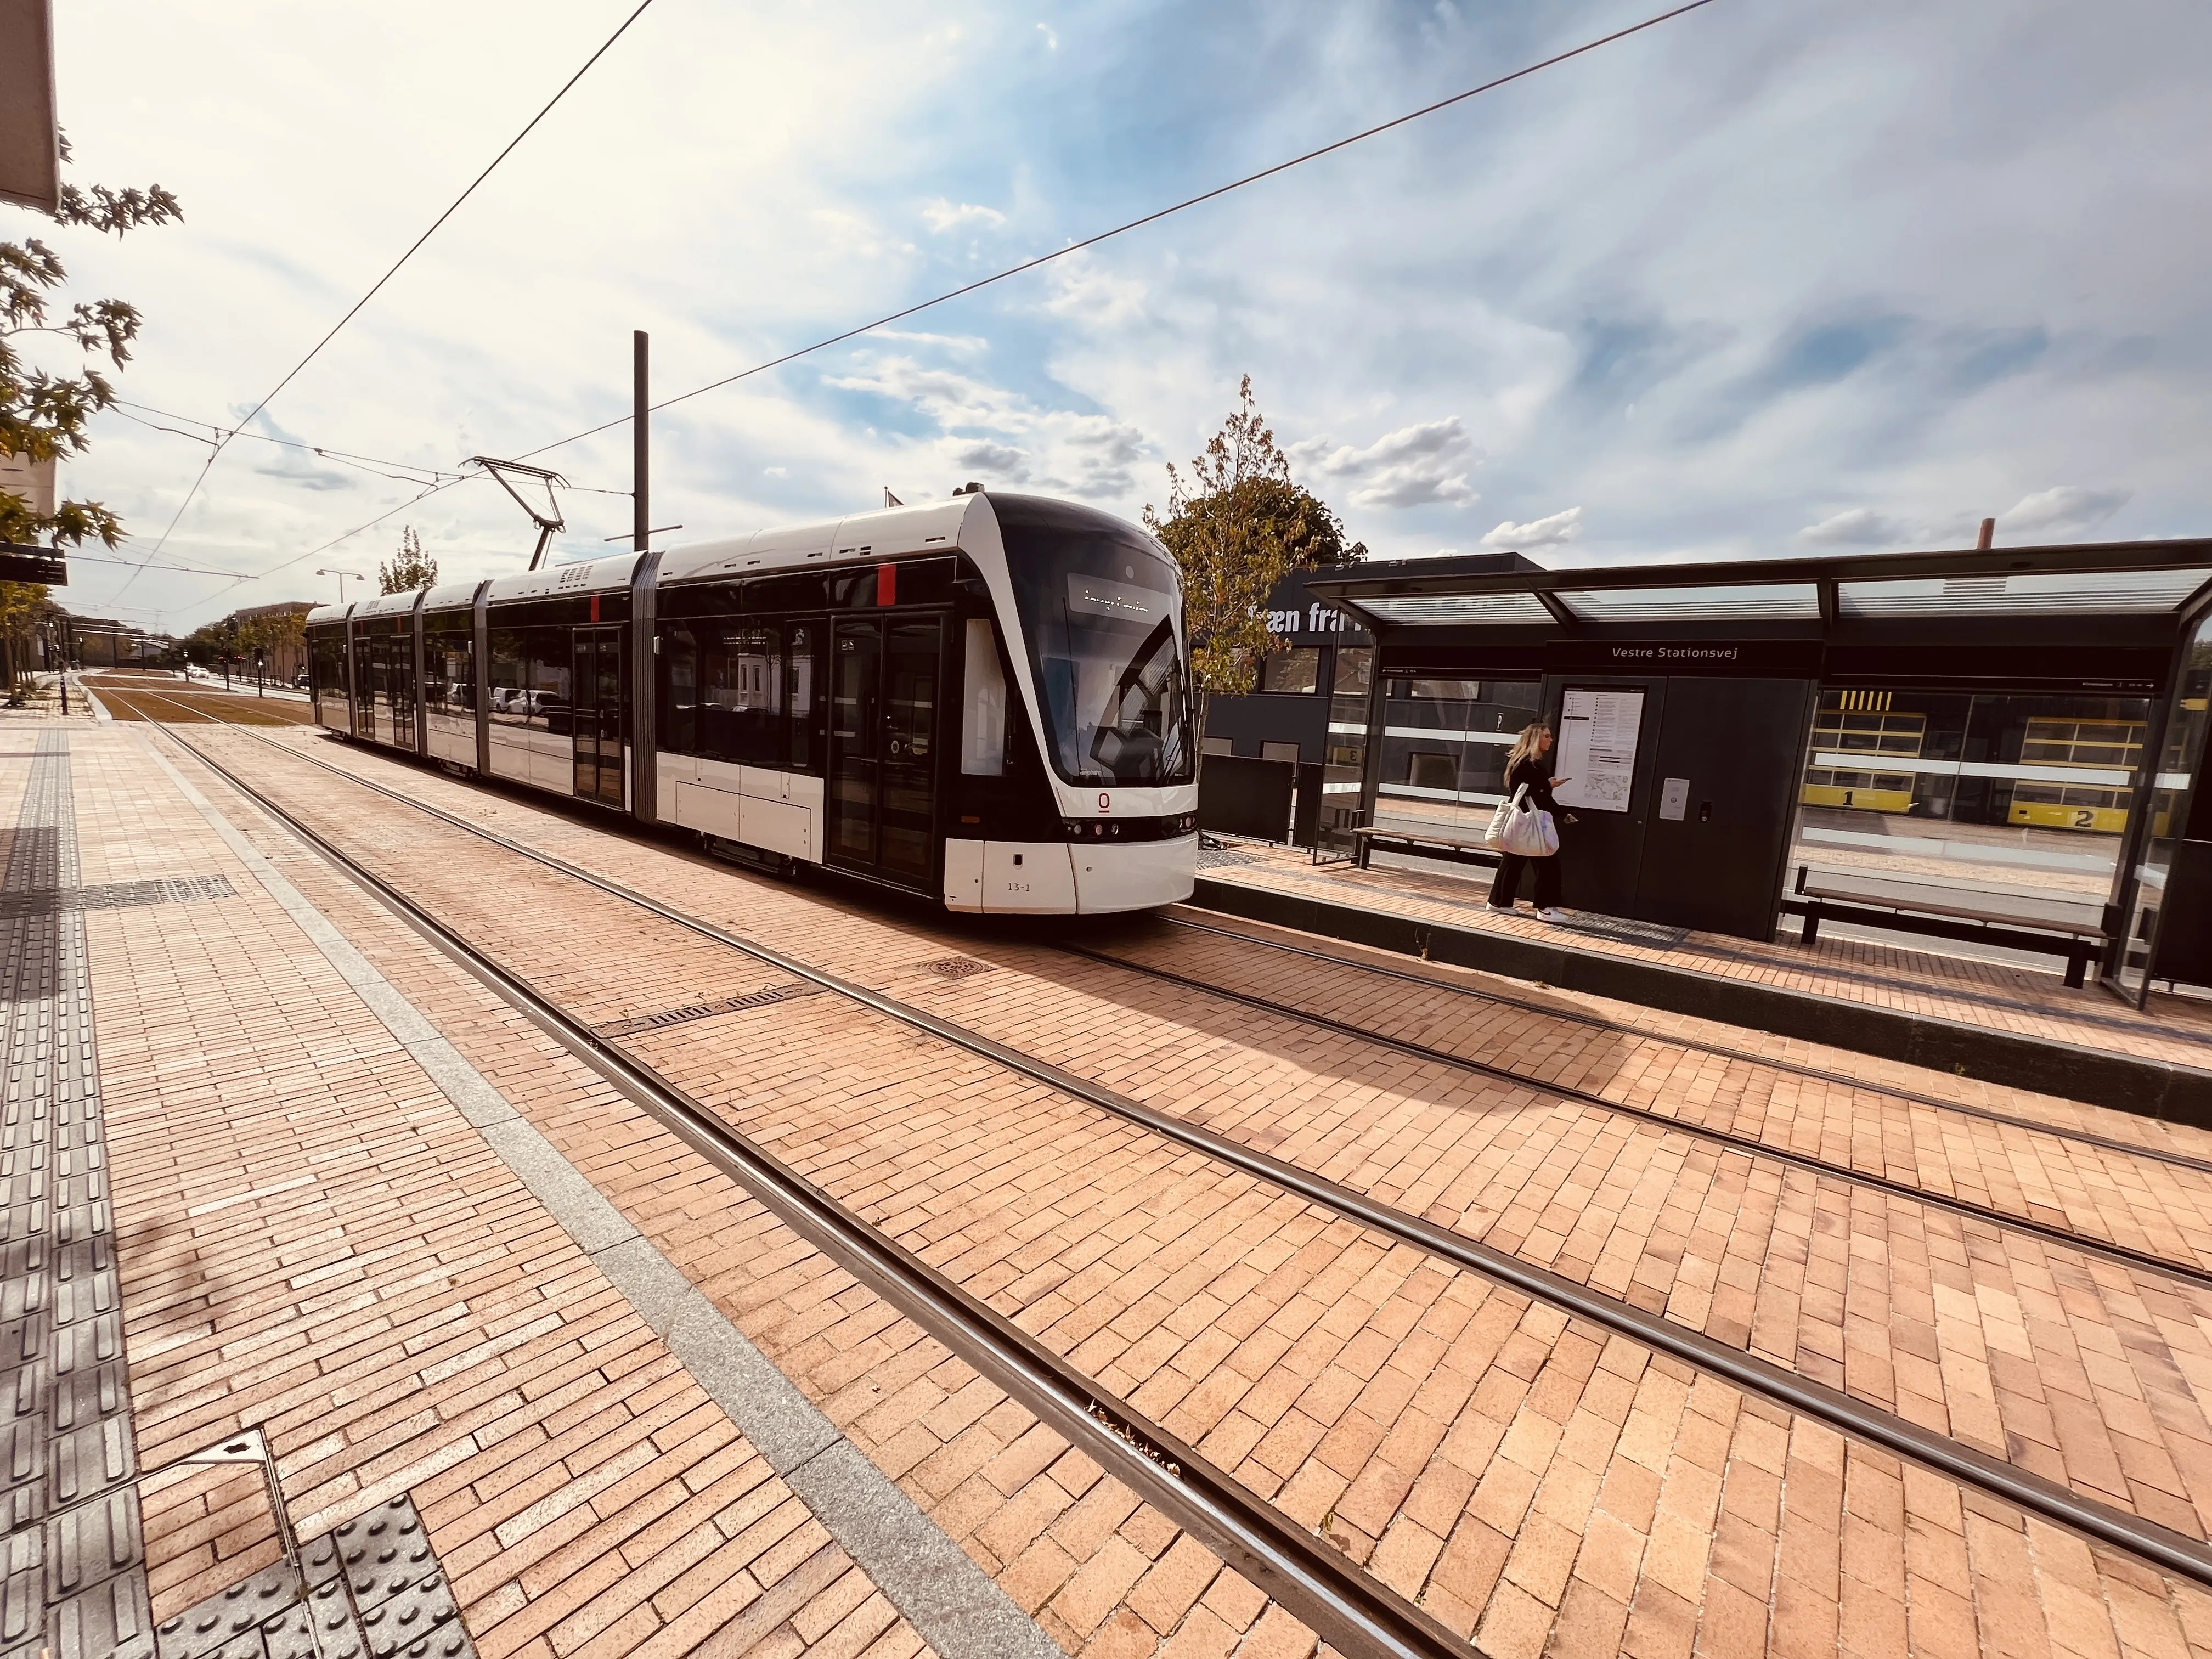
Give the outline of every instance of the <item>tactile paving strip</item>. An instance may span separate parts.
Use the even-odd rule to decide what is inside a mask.
[[[476,1659],[457,1606],[411,1498],[404,1495],[301,1545],[298,1569],[284,1562],[263,1570],[161,1625],[158,1633],[158,1659]]]
[[[235,890],[226,875],[159,878],[100,884],[82,889],[59,889],[28,891],[0,890],[0,919],[60,911],[131,908],[234,897]]]
[[[0,1659],[44,1653],[56,1659],[152,1659],[155,1647],[145,1575],[101,1115],[65,733],[42,733],[0,886],[0,1427],[6,1462],[0,1468],[0,1524],[4,1524],[4,1579],[0,1581]]]

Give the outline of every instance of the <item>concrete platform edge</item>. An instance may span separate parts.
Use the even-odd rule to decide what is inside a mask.
[[[1200,876],[1189,902],[1194,907],[1388,951],[1745,1027],[2192,1127],[2212,1127],[2212,1071],[2084,1048],[2077,1045],[1687,971],[1656,963],[1289,894]]]
[[[963,1550],[843,1433],[437,1030],[434,1024],[373,965],[148,738],[141,738],[159,767],[504,1162],[561,1224],[882,1592],[944,1659],[1000,1659],[1008,1655],[1058,1656],[1062,1650]]]

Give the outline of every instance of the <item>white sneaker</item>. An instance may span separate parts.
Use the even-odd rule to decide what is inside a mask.
[[[1558,923],[1565,921],[1565,912],[1557,908],[1538,908],[1535,913],[1538,919],[1548,923]]]

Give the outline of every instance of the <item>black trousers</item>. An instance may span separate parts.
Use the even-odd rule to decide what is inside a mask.
[[[1533,868],[1534,877],[1534,902],[1538,908],[1553,908],[1559,904],[1561,878],[1559,855],[1533,858],[1504,853],[1488,900],[1495,907],[1510,908],[1518,896],[1523,868]]]

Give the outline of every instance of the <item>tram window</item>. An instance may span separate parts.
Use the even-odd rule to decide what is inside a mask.
[[[526,700],[523,695],[525,688],[524,641],[520,630],[495,628],[489,635],[489,719],[494,724],[520,725],[526,723]]]
[[[425,704],[434,711],[466,712],[474,708],[473,637],[471,625],[465,619],[458,625],[449,623],[426,627],[424,641],[425,681],[422,690]]]
[[[764,767],[781,767],[785,762],[781,628],[772,624],[708,627],[702,644],[698,700],[702,752],[723,760]]]
[[[826,578],[819,573],[803,572],[749,579],[743,585],[744,609],[750,613],[818,609],[827,602]]]
[[[994,626],[989,618],[971,618],[965,623],[964,678],[963,707],[961,771],[966,776],[1001,776],[1006,769],[1006,684],[1000,659]]]
[[[1176,568],[1158,545],[1089,510],[1030,498],[1004,497],[996,501],[1021,627],[1030,657],[1045,728],[1039,737],[1056,773],[1073,784],[1157,785],[1186,783],[1192,779],[1195,740],[1189,728],[1186,662],[1179,624],[1182,605]]]
[[[526,688],[526,716],[531,727],[565,735],[570,729],[573,630],[566,627],[550,626],[525,629],[528,678]]]
[[[343,635],[341,629],[319,629],[312,637],[312,682],[317,696],[343,699],[347,684]]]
[[[787,629],[787,690],[790,769],[798,771],[818,770],[821,763],[814,738],[820,717],[817,653],[822,629],[815,625],[792,625]]]
[[[698,752],[697,646],[693,631],[686,627],[663,629],[659,639],[664,683],[660,703],[661,730],[659,735],[659,746],[669,752],[689,755]]]

